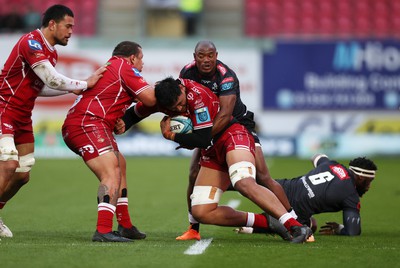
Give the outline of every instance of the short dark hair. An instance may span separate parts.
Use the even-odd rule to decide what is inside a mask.
[[[351,166],[361,168],[366,170],[370,170],[374,171],[378,170],[378,169],[375,163],[371,160],[365,157],[357,157],[349,162],[349,166]]]
[[[135,42],[129,41],[121,41],[114,49],[112,55],[115,56],[121,56],[128,57],[132,55],[136,55],[139,53],[141,46]]]
[[[215,45],[212,41],[208,40],[202,40],[198,42],[195,47],[195,54],[196,52],[200,46],[205,45],[212,47],[215,51],[216,50],[216,46]]]
[[[155,95],[158,105],[162,107],[162,108],[166,108],[168,109],[172,107],[177,101],[182,92],[181,91],[179,85],[180,85],[180,81],[175,79],[171,77],[168,77],[156,83],[155,88]]]
[[[64,19],[64,18],[66,15],[72,17],[74,17],[74,15],[71,9],[63,5],[54,5],[50,7],[44,12],[42,22],[42,27],[47,27],[49,24],[50,20],[53,20],[57,22],[57,23]]]

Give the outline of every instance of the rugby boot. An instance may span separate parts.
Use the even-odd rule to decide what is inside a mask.
[[[290,229],[291,234],[292,236],[291,243],[302,243],[306,242],[309,237],[313,234],[311,230],[308,226],[302,225],[304,226],[292,226]]]
[[[176,237],[176,240],[201,240],[201,237],[199,232],[193,229],[192,228],[191,224],[186,232],[185,232],[180,236]]]
[[[118,232],[112,232],[106,233],[104,234],[100,233],[96,230],[93,236],[92,241],[95,242],[133,242],[133,240],[131,239],[120,236]]]
[[[121,236],[126,238],[140,240],[140,239],[144,239],[146,238],[146,234],[140,231],[134,226],[133,226],[130,228],[124,228],[123,226],[119,225],[118,226],[118,231],[120,235]]]
[[[0,217],[0,237],[9,237],[9,238],[13,237],[13,235],[11,231],[4,223]]]
[[[261,213],[267,218],[268,225],[268,229],[266,229],[266,233],[269,234],[278,234],[282,239],[286,241],[290,241],[291,239],[291,235],[289,231],[285,228],[285,226],[280,223],[279,220],[276,219],[264,212],[265,213]]]

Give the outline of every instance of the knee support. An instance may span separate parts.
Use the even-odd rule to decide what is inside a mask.
[[[0,161],[6,161],[13,160],[18,161],[18,152],[15,146],[13,137],[7,137],[9,136],[0,138]]]
[[[241,161],[230,166],[229,169],[229,174],[232,185],[235,186],[236,182],[240,181],[239,180],[251,177],[251,178],[255,179],[256,170],[254,165],[250,162],[245,161]]]
[[[35,164],[35,160],[34,155],[35,154],[31,153],[20,157],[19,160],[19,166],[16,170],[16,172],[29,172],[34,164]]]
[[[192,201],[192,206],[196,205],[200,205],[218,203],[223,192],[222,190],[216,187],[210,186],[194,186],[192,195],[190,197]]]

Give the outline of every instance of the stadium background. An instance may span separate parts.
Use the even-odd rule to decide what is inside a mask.
[[[111,0],[60,1],[46,0],[17,0],[10,3],[0,0],[0,15],[16,12],[24,16],[29,9],[41,12],[54,3],[66,4],[74,11],[76,26],[68,47],[57,47],[60,57],[57,69],[71,77],[84,79],[94,70],[108,59],[115,45],[122,40],[136,41],[144,47],[144,66],[143,75],[150,84],[169,75],[177,76],[183,65],[191,61],[195,44],[202,39],[209,39],[215,42],[219,52],[219,58],[235,70],[241,82],[242,97],[249,109],[255,112],[265,154],[269,156],[291,156],[308,157],[319,150],[335,157],[351,157],[355,155],[375,155],[396,156],[400,155],[400,121],[399,117],[400,91],[400,1],[388,0],[204,0],[197,35],[187,36],[184,32],[184,23],[176,0],[115,1]],[[36,137],[36,157],[75,157],[64,145],[60,133],[60,128],[66,113],[75,99],[71,96],[51,98],[39,98],[33,115]],[[163,139],[159,133],[159,121],[162,115],[154,115],[123,136],[118,137],[120,149],[127,155],[159,155],[163,156],[186,155],[191,153],[184,150],[175,151],[175,144]],[[12,47],[24,31],[10,32],[3,30],[0,34],[0,63],[4,63]]]

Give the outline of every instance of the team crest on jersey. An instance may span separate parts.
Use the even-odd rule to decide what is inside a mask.
[[[197,125],[198,124],[200,124],[212,121],[207,107],[202,107],[204,108],[200,108],[194,111],[196,118]]]
[[[341,180],[346,180],[350,178],[350,177],[346,169],[344,169],[341,165],[337,164],[338,165],[334,165],[330,166],[331,171]]]
[[[138,69],[137,69],[133,67],[132,68],[132,69],[135,75],[141,77],[141,75]]]
[[[41,45],[38,41],[30,39],[29,41],[28,39],[28,44],[31,49],[34,50],[42,50],[42,46]]]

